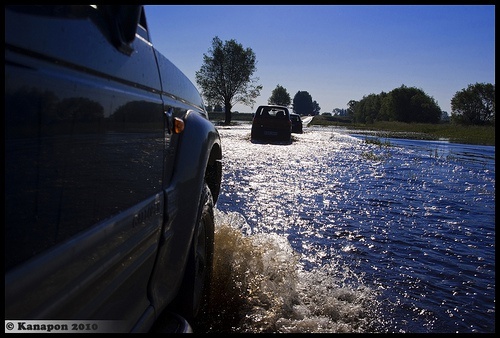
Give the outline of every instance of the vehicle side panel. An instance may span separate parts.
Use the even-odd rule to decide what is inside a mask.
[[[5,297],[5,319],[113,319],[126,321],[128,331],[149,306],[147,287],[155,258],[163,220],[164,205],[163,182],[164,151],[170,136],[166,134],[163,106],[160,94],[160,82],[152,47],[146,40],[136,38],[133,44],[134,51],[130,56],[119,52],[109,42],[98,10],[86,6],[69,15],[56,11],[35,15],[21,9],[13,11],[6,8],[5,107],[6,136],[5,140],[6,184],[5,246],[6,256]]]
[[[185,130],[174,139],[178,143],[173,172],[165,191],[167,204],[165,213],[169,215],[162,233],[162,240],[150,286],[152,303],[157,311],[162,311],[176,295],[183,277],[194,228],[189,224],[196,224],[203,183],[209,167],[213,166],[216,172],[211,173],[220,178],[221,174],[220,160],[221,156],[221,147],[219,135],[216,129],[205,117],[205,113],[195,110],[188,110],[182,117],[185,123]],[[182,106],[174,110],[178,113],[188,107]],[[218,192],[220,184],[219,179],[217,186],[211,188]],[[207,150],[212,149],[212,158]]]

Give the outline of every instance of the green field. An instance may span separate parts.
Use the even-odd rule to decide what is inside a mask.
[[[225,118],[225,113],[221,112],[209,112],[209,119],[213,122],[217,124],[224,122]],[[232,120],[237,121],[247,121],[251,122],[253,117],[253,114],[245,113],[232,113]]]
[[[323,125],[343,127],[347,129],[360,131],[358,133],[364,133],[382,137],[389,137],[415,139],[437,140],[441,140],[445,139],[451,142],[468,144],[487,145],[495,146],[495,130],[494,126],[466,126],[448,123],[436,124],[390,122],[384,121],[371,124],[355,124],[346,119],[333,116],[318,115],[313,118],[309,125]],[[250,122],[252,119],[252,114],[236,113],[232,113],[232,121],[246,121]],[[216,124],[224,123],[224,113],[209,113],[210,120]]]
[[[309,125],[332,125],[360,131],[360,133],[367,133],[382,137],[390,137],[416,139],[439,140],[447,139],[451,142],[468,144],[487,145],[495,146],[495,130],[494,126],[466,126],[448,123],[436,124],[414,123],[393,122],[383,121],[370,124],[355,124],[348,121],[330,116],[315,116]]]

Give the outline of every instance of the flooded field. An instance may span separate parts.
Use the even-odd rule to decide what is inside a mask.
[[[495,147],[473,146],[443,142],[394,139],[371,139],[332,127],[305,128],[304,134],[293,134],[293,143],[288,145],[250,143],[250,124],[219,128],[224,149],[222,190],[216,208],[216,266],[211,310],[195,328],[207,332],[491,332],[495,332]]]

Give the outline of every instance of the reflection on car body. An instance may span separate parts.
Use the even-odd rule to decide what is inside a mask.
[[[251,141],[279,141],[289,143],[291,142],[291,129],[292,124],[290,118],[290,114],[287,108],[283,106],[271,105],[266,106],[259,106],[256,111],[252,120],[251,135]]]
[[[115,320],[122,323],[118,330],[125,332],[149,332],[164,314],[173,311],[192,321],[199,312],[210,283],[213,249],[213,205],[217,200],[220,188],[222,151],[218,132],[209,120],[199,93],[186,76],[153,46],[142,6],[75,5],[63,6],[6,6],[5,14],[5,318],[39,320]]]

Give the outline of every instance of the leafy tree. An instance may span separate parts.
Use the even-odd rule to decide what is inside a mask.
[[[396,119],[394,115],[394,112],[392,108],[394,104],[392,95],[390,95],[387,93],[382,92],[380,95],[381,96],[380,109],[378,116],[378,119],[382,121],[393,121]]]
[[[225,124],[231,123],[231,110],[234,104],[238,103],[253,106],[256,98],[260,95],[261,85],[257,85],[258,78],[252,78],[253,73],[256,71],[256,56],[252,49],[244,47],[233,39],[223,42],[216,35],[212,42],[212,46],[208,53],[203,55],[203,64],[198,72],[195,73],[196,81],[202,90],[202,94],[210,105],[223,105],[225,109]]]
[[[401,87],[395,89],[388,93],[382,92],[379,94],[372,94],[364,96],[362,100],[358,102],[351,100],[352,104],[350,106],[355,122],[362,123],[372,123],[378,121],[397,121],[411,123],[411,122],[432,123],[436,123],[440,121],[442,115],[441,110],[434,99],[426,94],[423,90],[402,85]]]
[[[310,94],[306,91],[298,91],[295,95],[293,101],[293,109],[295,113],[302,115],[312,115],[314,110],[312,98]]]
[[[410,113],[411,111],[410,104],[411,96],[414,94],[412,90],[407,87],[403,85],[401,87],[393,89],[389,94],[388,103],[383,106],[388,110],[384,112],[386,116],[390,116],[394,120],[407,123],[411,122],[411,117]]]
[[[433,98],[427,95],[423,91],[419,91],[419,92],[412,96],[410,100],[410,105],[412,109],[412,122],[429,123],[437,123],[441,120],[442,112],[437,103]]]
[[[318,103],[318,102],[314,100],[312,103],[313,109],[313,115],[319,115],[321,110],[321,108]]]
[[[347,104],[347,116],[348,116],[353,119],[354,119],[354,115],[355,109],[356,106],[359,102],[355,100],[350,100]]]
[[[378,115],[380,111],[381,107],[381,102],[380,95],[375,94],[371,94],[364,97],[359,103],[355,105],[354,114],[354,121],[361,123],[372,123],[378,120]]]
[[[495,88],[494,84],[480,83],[469,84],[467,88],[457,92],[451,100],[451,118],[452,122],[469,125],[495,124]]]
[[[289,106],[291,102],[291,98],[289,94],[285,88],[278,84],[274,90],[272,92],[271,96],[268,100],[268,104],[272,105],[276,105]]]
[[[441,116],[441,110],[434,99],[426,94],[423,90],[413,87],[407,87],[404,85],[391,91],[388,95],[390,101],[390,105],[384,106],[389,110],[385,113],[390,117],[397,121],[405,122],[409,123],[413,122],[428,123],[439,123]]]

